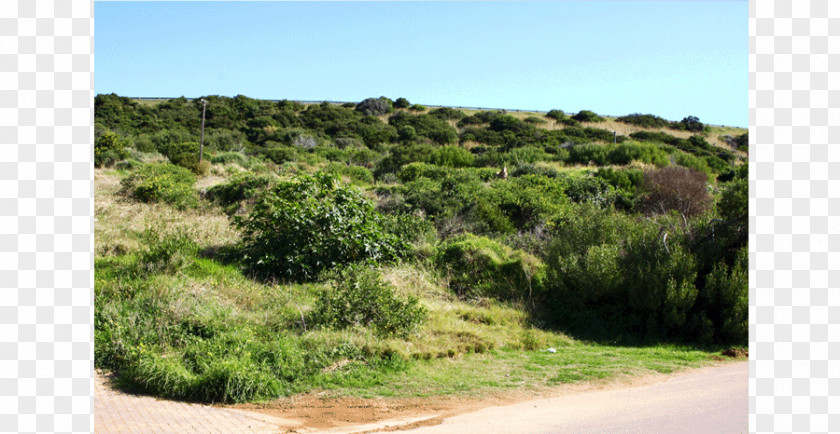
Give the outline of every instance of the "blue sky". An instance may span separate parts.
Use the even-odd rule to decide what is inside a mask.
[[[154,97],[220,95],[275,99],[357,101],[371,96],[404,97],[413,103],[494,108],[577,111],[585,109],[608,115],[652,113],[675,121],[692,114],[706,123],[747,127],[748,123],[748,1],[374,2],[95,2],[95,92]]]

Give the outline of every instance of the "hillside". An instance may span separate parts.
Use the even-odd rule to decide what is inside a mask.
[[[339,105],[207,96],[203,161],[199,161],[202,103],[198,100],[137,101],[115,95],[97,95],[95,102],[95,297],[95,366],[116,372],[125,387],[163,396],[211,402],[243,402],[317,390],[360,396],[424,396],[532,388],[694,366],[716,359],[720,349],[747,345],[747,137],[744,129],[705,126],[690,116],[675,122],[644,114],[607,119],[591,112],[510,113],[426,107],[381,98]]]

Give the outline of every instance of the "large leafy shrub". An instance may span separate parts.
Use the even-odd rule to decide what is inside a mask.
[[[197,177],[187,169],[166,163],[151,163],[143,166],[129,176],[123,179],[121,183],[123,193],[130,197],[143,202],[163,202],[182,208],[197,205],[197,195],[193,187]]]
[[[190,142],[184,143],[174,143],[167,146],[163,147],[162,152],[169,159],[171,163],[188,169],[196,173],[204,173],[207,169],[206,162],[199,162],[199,143]]]
[[[120,137],[116,133],[108,131],[101,136],[96,138],[94,145],[94,162],[96,167],[110,166],[119,161],[128,157],[128,152],[127,148],[129,141]]]
[[[368,267],[351,265],[335,275],[331,288],[323,290],[319,293],[312,315],[315,323],[323,327],[340,329],[355,326],[371,327],[377,334],[405,336],[416,328],[425,318],[426,312],[416,297],[401,298],[396,295],[394,287],[383,280],[377,271]]]
[[[235,217],[234,223],[242,230],[247,263],[253,271],[265,276],[293,279],[311,279],[316,277],[321,271],[338,265],[360,261],[393,259],[403,253],[406,247],[405,243],[383,230],[380,216],[370,201],[357,189],[341,184],[335,175],[321,172],[312,176],[302,175],[290,181],[279,183],[275,186],[260,193],[248,215]]]
[[[450,288],[461,297],[492,297],[507,300],[526,300],[539,295],[543,290],[545,271],[543,263],[535,257],[519,250],[514,250],[489,238],[466,234],[452,240],[441,247],[436,258],[438,265],[446,270],[450,279]]]

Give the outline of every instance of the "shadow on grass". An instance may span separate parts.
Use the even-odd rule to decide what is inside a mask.
[[[529,311],[529,323],[537,327],[564,334],[578,341],[590,344],[623,347],[638,347],[673,346],[681,348],[721,354],[725,356],[737,358],[746,357],[746,343],[706,342],[693,341],[684,337],[664,336],[639,328],[634,329],[627,327],[629,315],[616,309],[588,310],[557,309],[545,304],[538,304]]]

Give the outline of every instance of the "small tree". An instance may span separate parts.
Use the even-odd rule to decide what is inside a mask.
[[[685,130],[693,132],[701,132],[704,128],[704,124],[700,122],[696,116],[687,116],[680,122]]]
[[[712,202],[706,187],[706,175],[702,172],[677,166],[671,166],[647,172],[643,182],[644,188],[647,192],[644,198],[644,205],[649,213],[666,213],[673,210],[679,212],[684,220],[707,210]]]
[[[406,98],[400,97],[394,102],[394,108],[407,108],[411,107],[409,102]]]

